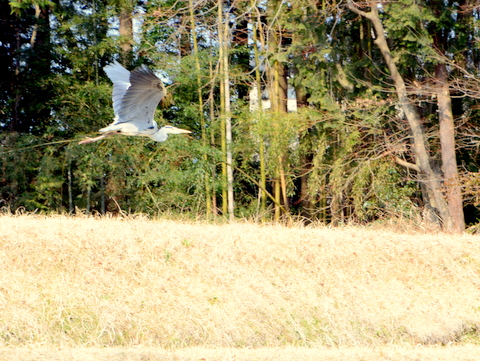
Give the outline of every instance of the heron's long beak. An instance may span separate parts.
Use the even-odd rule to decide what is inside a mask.
[[[179,128],[174,127],[176,128],[174,128],[175,132],[176,132],[180,134],[185,133],[192,133],[191,131]]]

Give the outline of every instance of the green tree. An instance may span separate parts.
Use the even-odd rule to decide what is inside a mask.
[[[399,164],[405,165],[418,172],[419,178],[423,183],[424,198],[429,206],[437,212],[446,230],[460,232],[464,231],[464,222],[458,172],[455,154],[455,142],[454,125],[446,61],[448,57],[449,33],[452,29],[453,20],[451,10],[444,12],[444,3],[432,1],[421,4],[407,0],[385,6],[385,14],[389,15],[385,21],[390,36],[399,38],[401,43],[407,45],[396,55],[405,59],[402,65],[406,67],[406,61],[412,62],[411,53],[415,54],[424,69],[428,70],[428,64],[434,65],[431,77],[428,73],[402,75],[385,36],[385,28],[380,17],[379,9],[376,4],[370,5],[369,13],[361,10],[351,2],[347,3],[349,9],[371,21],[375,29],[376,37],[375,42],[382,54],[389,71],[401,106],[409,125],[412,135],[413,163],[407,163],[400,159]],[[409,75],[411,80],[416,80],[420,76],[431,79],[434,84],[428,91],[436,95],[439,117],[439,132],[441,160],[437,162],[441,164],[442,171],[435,166],[435,161],[428,141],[418,108],[412,103],[406,84]],[[449,24],[444,23],[447,18],[452,19]],[[432,44],[437,53],[431,51]]]

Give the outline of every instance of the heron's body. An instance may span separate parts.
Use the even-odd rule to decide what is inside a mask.
[[[169,134],[191,133],[190,131],[170,126],[165,126],[160,129],[154,119],[154,113],[159,102],[165,96],[166,91],[162,81],[147,67],[143,65],[130,72],[117,62],[115,62],[104,67],[105,72],[114,85],[112,97],[115,117],[113,123],[106,127],[99,130],[102,135],[94,138],[88,138],[80,142],[80,144],[88,144],[112,135],[119,134],[130,136],[146,136],[158,142],[162,142],[166,140]]]

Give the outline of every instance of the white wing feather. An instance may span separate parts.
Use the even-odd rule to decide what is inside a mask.
[[[119,63],[116,60],[115,62],[104,67],[104,70],[114,85],[112,96],[114,113],[117,118],[121,107],[122,100],[131,84],[130,83],[130,72],[126,69]]]

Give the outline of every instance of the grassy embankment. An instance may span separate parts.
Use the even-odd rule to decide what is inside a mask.
[[[480,319],[480,237],[471,235],[455,236],[441,234],[397,233],[387,230],[359,228],[294,228],[240,223],[221,225],[139,219],[109,219],[27,216],[14,217],[0,216],[0,347],[87,347],[136,346],[175,349],[190,347],[243,348],[313,347],[364,348],[395,346],[465,344],[478,342]]]

